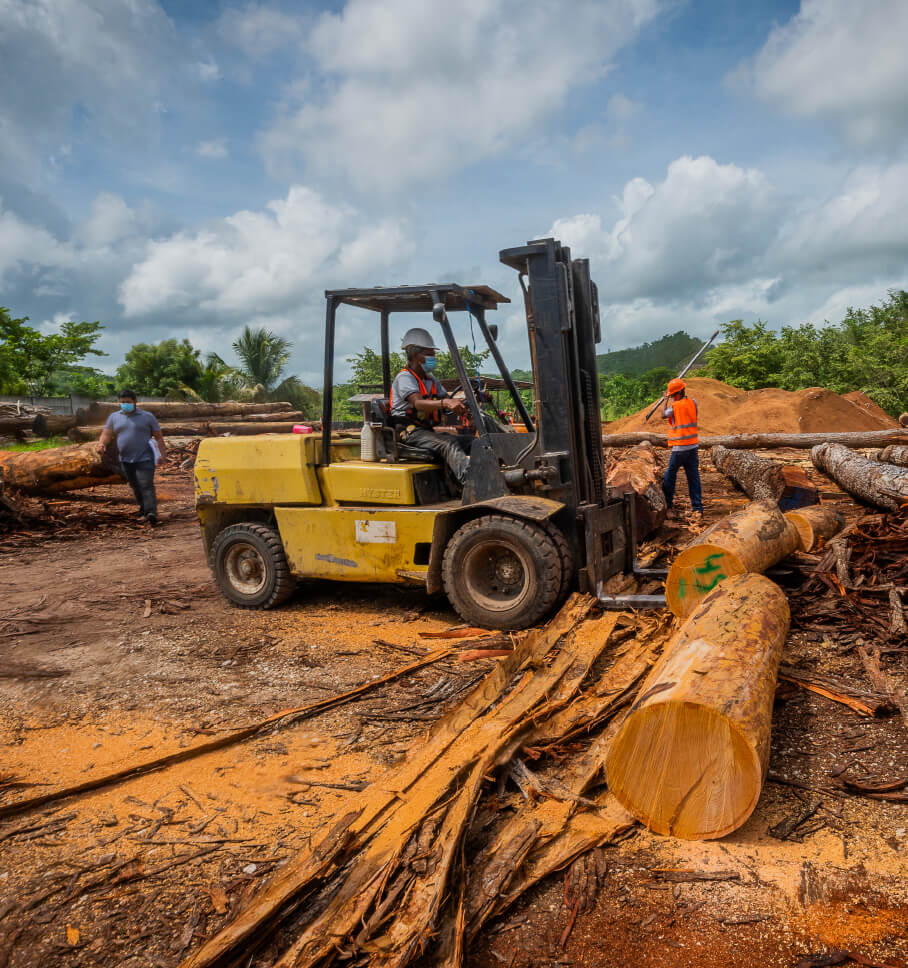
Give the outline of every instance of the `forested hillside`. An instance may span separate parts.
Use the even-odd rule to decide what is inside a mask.
[[[703,341],[692,337],[682,330],[670,335],[666,335],[655,341],[645,343],[640,346],[597,355],[597,371],[603,374],[620,373],[632,376],[640,376],[656,368],[665,367],[677,371],[691,358],[702,345]]]

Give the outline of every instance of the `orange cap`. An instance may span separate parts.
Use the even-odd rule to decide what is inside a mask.
[[[674,378],[668,383],[667,392],[670,395],[685,390],[686,386],[685,382],[679,378]]]

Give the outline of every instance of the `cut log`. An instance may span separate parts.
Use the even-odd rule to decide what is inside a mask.
[[[33,432],[40,437],[48,437],[65,434],[72,428],[76,426],[76,415],[47,414],[39,413],[34,417]]]
[[[35,415],[32,414],[20,416],[0,416],[0,436],[18,436],[26,432],[33,430]]]
[[[292,433],[294,427],[299,421],[261,422],[252,422],[241,421],[237,422],[210,422],[211,434],[219,435],[223,434],[238,435],[250,435],[272,433]]]
[[[665,582],[666,601],[671,611],[678,617],[687,617],[705,596],[719,584],[732,576],[750,572],[762,572],[800,548],[800,537],[797,527],[782,514],[777,505],[769,501],[756,501],[718,521],[691,542],[673,561]]]
[[[843,529],[845,524],[844,518],[840,512],[828,505],[818,505],[787,512],[784,516],[794,524],[798,531],[800,542],[800,551],[811,552],[820,548]]]
[[[900,414],[898,419],[900,426],[908,428],[908,412]]]
[[[191,424],[178,422],[162,422],[160,425],[162,433],[165,437],[180,437],[207,436],[210,432],[210,425],[206,422],[200,422]],[[73,426],[67,433],[68,439],[79,442],[99,439],[104,428],[103,425]]]
[[[883,462],[893,464],[902,467],[908,467],[908,445],[889,445],[881,450],[878,455],[877,459]]]
[[[712,461],[718,470],[733,481],[753,500],[769,500],[777,502],[783,511],[820,503],[817,490],[800,467],[780,464],[776,461],[758,456],[746,450],[727,448],[717,444],[711,450]]]
[[[637,445],[618,458],[608,471],[606,482],[611,496],[616,497],[626,494],[634,494],[635,521],[638,541],[663,525],[667,512],[667,504],[661,485],[661,471],[655,451],[650,443],[644,442]]]
[[[763,575],[749,574],[732,577],[706,596],[679,632],[644,683],[642,690],[611,747],[605,763],[609,787],[623,806],[649,828],[657,832],[687,839],[710,839],[724,836],[743,824],[755,808],[764,781],[769,755],[772,706],[778,668],[789,625],[789,609],[785,594]]]
[[[138,403],[139,408],[151,412],[160,420],[187,419],[191,421],[205,418],[238,419],[251,414],[275,414],[293,411],[293,405],[287,402],[249,403],[227,402],[219,403],[154,402]],[[77,411],[77,420],[79,425],[92,425],[105,423],[109,415],[119,409],[119,403],[96,401],[87,408],[83,408]]]
[[[117,471],[116,460],[110,450],[102,460],[95,443],[77,445],[27,452],[0,452],[0,479],[8,488],[16,488],[31,494],[50,494],[87,488],[103,484],[124,483]]]
[[[809,449],[819,444],[829,442],[860,448],[880,447],[889,444],[908,444],[908,434],[903,427],[873,431],[796,434],[756,434],[699,436],[700,447],[722,446],[734,449],[769,449],[780,448]],[[667,447],[666,435],[644,432],[627,432],[612,434],[603,434],[602,441],[604,446],[615,447],[627,447],[647,441],[655,447]]]
[[[298,411],[282,411],[278,413],[248,414],[236,418],[236,421],[249,422],[286,422],[290,421],[298,423],[306,420],[302,412]],[[229,421],[233,420],[228,416],[223,419]]]
[[[908,469],[891,464],[870,460],[839,444],[825,443],[811,449],[811,458],[815,467],[829,476],[847,492],[865,502],[888,511],[897,510],[908,502]]]

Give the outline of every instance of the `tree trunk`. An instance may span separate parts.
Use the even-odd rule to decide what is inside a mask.
[[[656,454],[651,444],[644,442],[634,447],[617,459],[608,472],[606,482],[611,496],[618,496],[628,493],[634,494],[636,534],[638,540],[648,535],[663,524],[667,511],[667,504],[661,485],[661,471]]]
[[[200,422],[191,424],[178,422],[162,422],[160,426],[164,437],[175,437],[208,436],[210,432],[210,425],[206,422]],[[103,430],[103,426],[77,426],[70,429],[66,434],[69,439],[77,442],[81,442],[99,439]]]
[[[889,445],[880,451],[877,459],[883,462],[896,465],[902,467],[908,467],[908,446],[902,445]]]
[[[825,443],[811,449],[811,458],[816,468],[829,476],[846,491],[861,500],[888,511],[897,510],[908,501],[908,469],[868,459],[841,445]]]
[[[901,414],[898,419],[901,426],[907,428],[908,428],[908,412]]]
[[[191,421],[202,418],[215,417],[223,419],[239,418],[251,414],[274,414],[293,411],[292,405],[288,402],[248,403],[227,402],[221,403],[152,402],[138,404],[139,408],[152,413],[160,420],[187,419]],[[119,403],[95,401],[90,407],[78,410],[77,415],[79,425],[103,424],[109,415],[119,409]]]
[[[716,444],[711,451],[712,460],[717,469],[732,480],[753,500],[771,500],[777,502],[783,511],[816,504],[819,500],[816,487],[811,483],[802,469],[793,465],[783,465],[773,460],[760,457],[746,450],[734,450]]]
[[[272,433],[292,433],[293,427],[298,421],[280,422],[251,422],[241,421],[239,422],[213,422],[209,424],[212,434],[250,435]]]
[[[817,505],[787,512],[785,516],[798,530],[800,541],[800,551],[811,552],[820,548],[845,527],[845,520],[841,513],[828,505]]]
[[[665,586],[667,605],[677,617],[686,618],[711,590],[731,576],[749,572],[761,572],[800,548],[800,539],[797,527],[784,516],[776,504],[770,501],[755,501],[740,510],[721,519],[701,534],[677,556],[670,567]]]
[[[123,483],[123,479],[117,472],[116,447],[110,448],[103,459],[98,453],[97,444],[92,442],[79,445],[45,449],[40,451],[0,453],[0,479],[6,486],[34,494],[49,494],[86,488],[102,484]]]
[[[641,688],[641,692],[614,741],[606,761],[608,785],[622,805],[655,832],[688,839],[710,839],[724,836],[742,825],[751,814],[759,798],[769,759],[772,708],[778,668],[789,625],[789,607],[784,593],[763,575],[749,574],[732,577],[705,597],[668,646]]]
[[[40,437],[49,437],[65,433],[76,425],[76,415],[46,414],[40,413],[34,418],[33,432]]]
[[[19,416],[0,416],[0,436],[18,436],[33,429],[35,418],[34,414]]]
[[[769,449],[787,447],[798,449],[809,449],[821,443],[840,443],[846,446],[862,448],[879,447],[888,444],[908,444],[908,433],[903,427],[873,431],[796,434],[756,434],[699,436],[700,447],[721,446],[734,449]],[[666,435],[644,432],[628,432],[613,434],[603,434],[602,441],[604,446],[615,447],[625,447],[648,441],[655,447],[667,447]]]
[[[277,413],[248,414],[241,417],[237,417],[237,421],[250,422],[286,422],[290,421],[298,423],[307,421],[302,412],[298,411],[281,411]],[[229,416],[222,419],[230,421],[232,419]]]

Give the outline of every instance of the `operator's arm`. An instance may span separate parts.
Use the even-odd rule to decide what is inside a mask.
[[[671,404],[670,404],[662,410],[662,419],[671,419],[673,415],[673,408]]]
[[[424,399],[420,397],[418,393],[412,393],[407,398],[408,404],[414,408],[418,413],[440,413],[444,411],[461,412],[465,409],[462,402],[449,397],[436,400]]]

